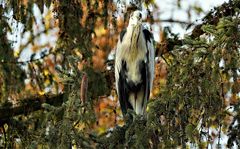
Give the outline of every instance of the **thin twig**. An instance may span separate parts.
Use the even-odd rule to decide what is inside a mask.
[[[4,60],[0,61],[0,63],[5,64],[25,64],[35,62],[43,59],[48,56],[52,54],[54,54],[58,51],[52,51],[53,48],[51,48],[50,47],[49,52],[48,54],[44,54],[39,57],[39,58],[27,60],[25,61],[2,61]]]
[[[6,132],[4,127],[4,123],[2,126],[4,138],[4,148],[8,147],[7,146],[7,141]]]
[[[80,92],[81,96],[80,94],[81,98],[82,103],[85,103],[87,99],[87,95],[88,83],[88,77],[86,73],[84,73],[82,77],[81,85]]]
[[[194,25],[194,23],[190,22],[188,22],[179,20],[175,20],[171,18],[169,19],[158,19],[154,20],[154,23],[164,23],[162,22],[167,23],[173,23],[185,25],[191,25],[189,24]]]

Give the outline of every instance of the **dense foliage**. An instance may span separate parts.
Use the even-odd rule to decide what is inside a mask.
[[[240,147],[240,103],[239,99],[240,85],[240,45],[240,0],[232,0],[208,12],[199,25],[188,25],[194,29],[191,34],[180,38],[168,28],[160,30],[160,43],[156,43],[157,53],[156,75],[152,95],[153,99],[149,101],[146,117],[138,116],[130,110],[123,123],[123,121],[114,90],[113,61],[110,56],[114,50],[120,30],[126,26],[129,13],[141,5],[147,8],[148,15],[145,20],[155,27],[160,23],[152,16],[158,9],[155,1],[135,1],[124,11],[124,19],[118,19],[119,11],[117,5],[122,2],[114,2],[110,0],[68,0],[43,0],[39,1],[25,0],[4,0],[0,5],[0,128],[0,147],[7,148],[147,148],[204,148],[211,147],[216,148],[236,146]],[[20,33],[16,40],[22,39],[18,46],[14,41],[16,32]],[[200,7],[192,7],[198,13],[202,12]],[[177,1],[178,9],[181,9],[181,1]],[[188,24],[188,22],[175,21],[181,24]],[[168,22],[175,22],[172,18]],[[15,35],[9,37],[9,33]],[[151,11],[148,7],[153,7]]]

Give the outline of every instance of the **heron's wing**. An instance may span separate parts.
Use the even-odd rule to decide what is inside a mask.
[[[116,88],[120,104],[123,114],[125,114],[127,113],[127,109],[129,108],[133,109],[130,103],[129,102],[129,91],[126,79],[127,78],[126,73],[127,75],[127,69],[126,62],[122,59],[121,52],[123,52],[122,49],[122,43],[124,36],[126,32],[126,30],[123,30],[120,35],[117,46],[116,50],[115,61],[115,76]]]
[[[151,90],[153,85],[154,73],[155,63],[154,65],[155,59],[155,54],[154,41],[152,33],[148,30],[147,29],[143,29],[144,36],[146,41],[147,53],[148,64],[149,82],[149,87],[150,87],[149,89]]]
[[[119,75],[122,65],[122,59],[120,55],[121,55],[122,49],[122,41],[125,34],[126,33],[126,29],[124,30],[120,33],[120,34],[117,45],[115,55],[115,66],[114,64],[115,68],[115,77],[117,94],[119,92],[118,89],[119,91],[118,83],[119,79]]]

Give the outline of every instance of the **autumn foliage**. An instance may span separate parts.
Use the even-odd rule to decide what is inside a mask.
[[[21,0],[3,0],[0,5],[0,147],[7,148],[144,148],[190,148],[225,147],[240,146],[240,104],[239,99],[240,85],[239,70],[240,66],[239,61],[239,24],[240,4],[239,0],[231,0],[208,12],[199,24],[171,19],[162,20],[156,17],[161,13],[156,1],[135,1],[124,9],[119,7],[121,3],[109,0],[69,0],[43,0],[39,1]],[[130,12],[141,6],[146,12],[144,23],[149,23],[152,28],[160,28],[152,34],[160,36],[159,41],[156,41],[155,76],[153,88],[147,109],[146,117],[139,116],[130,110],[124,120],[121,112],[115,90],[114,69],[114,54],[119,34],[127,25]],[[163,28],[160,23],[164,22],[179,23],[193,29],[191,33],[181,38],[177,34],[172,32],[170,27]],[[190,19],[191,12],[202,13],[202,8],[193,5],[187,12]],[[181,1],[176,1],[178,10],[182,8]],[[227,138],[224,143],[223,138]]]

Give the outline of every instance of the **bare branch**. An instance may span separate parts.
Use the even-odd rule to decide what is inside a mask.
[[[32,112],[42,109],[42,106],[40,106],[44,103],[50,104],[56,106],[60,106],[63,102],[63,100],[64,94],[60,94],[56,95],[47,95],[35,97],[30,97],[25,99],[21,99],[21,103],[14,105],[16,104],[9,106],[1,106],[0,109],[0,125],[2,121],[11,117],[13,117],[19,115],[25,114],[26,115],[31,113]]]
[[[154,23],[164,23],[162,22],[167,23],[173,23],[185,25],[191,25],[189,24],[195,25],[191,22],[188,22],[179,20],[175,20],[171,18],[169,19],[158,19],[154,20]]]

